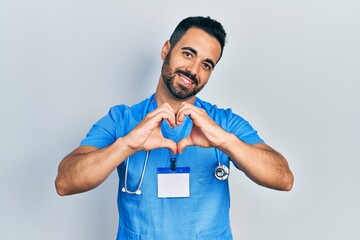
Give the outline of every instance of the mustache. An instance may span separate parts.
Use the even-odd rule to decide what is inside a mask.
[[[198,85],[199,81],[198,80],[195,76],[188,72],[181,70],[176,70],[175,73],[177,74],[181,74],[192,80],[195,84],[196,85]]]

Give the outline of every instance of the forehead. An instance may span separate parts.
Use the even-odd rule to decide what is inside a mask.
[[[204,31],[200,29],[196,28],[190,28],[183,36],[180,40],[174,47],[180,49],[186,47],[190,47],[196,50],[199,56],[203,57],[204,58],[208,58],[212,60],[216,63],[218,60],[220,56],[221,52],[221,46],[217,39]]]

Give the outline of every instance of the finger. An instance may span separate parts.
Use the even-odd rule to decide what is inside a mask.
[[[194,106],[190,104],[186,103],[182,103],[178,109],[177,108],[176,119],[176,125],[181,125],[185,119],[187,117],[185,116],[190,116],[190,118],[194,110],[193,111]]]
[[[174,114],[174,111],[169,104],[165,103],[154,110],[148,113],[148,114],[146,115],[151,117],[159,113],[160,112],[165,112],[163,111],[170,113],[170,114]]]
[[[162,145],[160,146],[163,148],[167,148],[171,151],[172,151],[173,154],[176,154],[177,150],[177,146],[175,142],[169,139],[165,139]]]
[[[188,138],[184,138],[178,142],[177,147],[177,151],[180,155],[182,153],[184,149],[188,146],[190,146],[194,145],[190,137],[186,137]]]
[[[162,124],[160,123],[164,120],[166,120],[171,127],[175,126],[175,116],[167,111],[160,111],[156,113],[151,115],[147,116],[146,120],[157,125]]]
[[[174,127],[176,125],[175,120],[176,122],[176,118],[174,110],[168,103],[166,103],[164,104],[160,107],[165,109],[163,110],[166,111],[169,115],[171,117],[166,118],[166,120],[171,127]]]
[[[166,121],[171,128],[175,127],[176,125],[175,121],[176,121],[174,116],[169,117],[171,118],[163,118],[165,121],[166,119]]]
[[[208,117],[206,113],[206,112],[201,109],[191,105],[189,106],[185,106],[182,108],[180,108],[176,115],[176,123],[177,125],[181,125],[184,120],[185,120],[186,116],[189,116],[195,125],[197,125],[199,124],[201,119]]]
[[[159,122],[163,120],[164,119],[167,121],[170,126],[174,127],[175,125],[175,114],[173,110],[170,106],[169,104],[164,104],[160,106],[160,107],[153,111],[147,114],[146,118],[154,118]]]

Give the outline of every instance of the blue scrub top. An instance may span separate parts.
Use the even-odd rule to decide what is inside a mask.
[[[170,167],[170,150],[163,148],[150,151],[146,170],[141,188],[142,195],[129,194],[121,191],[124,186],[125,166],[125,160],[117,169],[119,177],[118,201],[119,225],[117,239],[136,240],[152,239],[173,240],[193,239],[216,240],[223,240],[232,239],[229,214],[230,198],[228,180],[220,181],[214,177],[214,170],[218,163],[215,148],[205,148],[190,146],[177,156],[176,167],[190,167],[190,198],[157,198],[157,167]],[[82,140],[81,145],[94,146],[100,149],[111,144],[118,138],[127,135],[143,118],[147,112],[153,111],[156,107],[154,95],[149,98],[133,106],[119,105],[111,108],[108,114],[93,125],[86,138]],[[228,109],[221,109],[216,106],[196,98],[195,106],[205,110],[214,121],[225,130],[234,134],[243,141],[250,144],[262,143],[264,142],[248,122]],[[141,176],[146,153],[141,151],[131,156],[129,161],[127,187],[131,191],[135,191],[138,186]],[[177,140],[183,126],[179,126],[171,129],[164,120],[161,131],[167,131],[164,135],[173,140]],[[224,153],[219,151],[220,163],[229,167],[230,158]],[[189,135],[192,127],[192,123],[187,126],[185,133],[185,137]]]

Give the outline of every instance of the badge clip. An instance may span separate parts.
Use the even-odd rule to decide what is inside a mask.
[[[176,158],[170,158],[171,164],[170,169],[172,170],[170,171],[175,171],[176,169]]]

